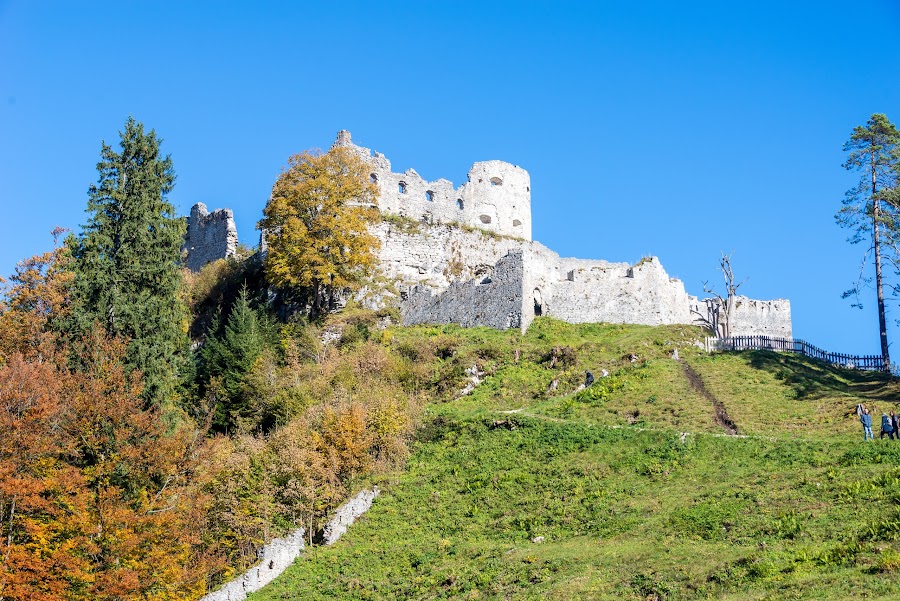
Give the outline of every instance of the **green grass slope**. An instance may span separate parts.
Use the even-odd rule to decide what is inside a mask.
[[[315,547],[251,601],[288,599],[900,599],[900,441],[865,442],[853,411],[858,401],[876,405],[879,412],[894,407],[900,388],[879,375],[842,371],[799,357],[760,352],[707,355],[690,344],[703,334],[694,328],[564,324],[539,318],[523,338],[514,333],[450,327],[396,328],[385,333],[382,343],[413,359],[433,398],[405,472],[379,482],[384,491],[370,511],[332,548]],[[473,364],[487,375],[472,394],[456,399]],[[586,368],[599,377],[591,388],[575,392]],[[727,435],[723,415],[737,427],[738,436]],[[682,360],[670,358],[676,347]]]

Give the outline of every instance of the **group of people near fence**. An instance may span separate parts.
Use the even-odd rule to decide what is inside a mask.
[[[892,411],[888,413],[882,412],[880,440],[887,436],[892,440],[900,440],[900,417]],[[864,441],[874,438],[872,430],[872,417],[869,410],[862,403],[857,406],[857,414],[863,426],[864,434]]]

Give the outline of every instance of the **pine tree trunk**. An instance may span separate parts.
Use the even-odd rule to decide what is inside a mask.
[[[876,286],[879,321],[880,342],[883,359],[883,372],[890,373],[890,361],[887,335],[885,305],[883,289],[881,252],[880,209],[880,203],[876,196],[877,189],[876,184],[876,169],[873,156],[871,172],[872,180],[873,220],[873,240],[876,276]]]
[[[876,274],[876,283],[879,323],[880,339],[881,349],[883,357],[883,371],[890,372],[890,362],[888,341],[887,337],[885,305],[882,280],[881,250],[879,224],[877,223],[878,205],[877,200],[875,210],[876,218],[874,226],[874,247]]]

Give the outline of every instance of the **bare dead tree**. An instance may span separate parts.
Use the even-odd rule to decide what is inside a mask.
[[[706,307],[706,314],[696,310],[692,311],[701,323],[712,331],[717,338],[731,338],[736,295],[741,285],[746,282],[748,278],[736,283],[731,261],[731,255],[727,255],[723,252],[720,261],[719,268],[723,276],[725,287],[724,297],[709,286],[708,281],[703,282],[705,292],[713,296],[702,300]]]

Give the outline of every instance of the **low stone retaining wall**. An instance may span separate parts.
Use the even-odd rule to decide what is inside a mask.
[[[304,539],[305,530],[301,528],[282,538],[274,539],[267,545],[263,547],[260,563],[255,566],[236,579],[231,581],[218,590],[203,597],[200,601],[244,601],[249,593],[258,591],[282,573],[286,568],[292,564],[305,548]]]
[[[226,584],[221,588],[201,598],[200,601],[244,601],[248,595],[261,589],[285,571],[300,555],[305,548],[304,540],[305,530],[300,528],[283,538],[274,539],[267,545],[263,547],[259,563],[239,577]],[[374,499],[380,492],[377,486],[370,490],[364,490],[338,508],[334,516],[324,528],[322,545],[330,545],[337,541],[358,518],[371,508]]]
[[[335,543],[360,516],[370,509],[373,502],[380,492],[376,485],[372,490],[364,490],[359,493],[353,498],[341,506],[337,511],[334,517],[328,522],[323,531],[322,545],[331,545]]]

